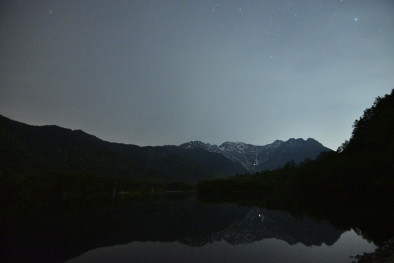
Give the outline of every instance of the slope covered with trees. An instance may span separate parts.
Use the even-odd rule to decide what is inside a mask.
[[[305,161],[297,165],[293,163],[288,163],[281,169],[248,175],[232,177],[228,179],[203,182],[199,183],[199,190],[201,194],[219,195],[248,194],[289,193],[312,193],[318,195],[324,195],[341,198],[353,196],[363,196],[393,198],[394,178],[394,89],[390,94],[376,99],[372,107],[365,110],[363,116],[355,122],[351,138],[347,141],[335,152],[322,153],[316,160]]]
[[[117,189],[131,190],[135,187],[139,188],[143,185],[149,185],[148,188],[177,181],[193,183],[203,180],[225,177],[246,171],[243,167],[219,154],[196,149],[188,150],[175,146],[141,147],[134,145],[107,142],[79,130],[72,130],[54,126],[33,126],[11,120],[0,115],[0,193],[21,192],[32,191],[35,186],[39,188],[38,193],[44,188],[53,191],[77,191],[81,190],[91,192],[111,192],[117,183]]]

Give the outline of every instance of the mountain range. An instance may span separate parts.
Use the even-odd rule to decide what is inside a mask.
[[[282,166],[288,161],[293,160],[298,163],[306,158],[314,158],[321,152],[330,150],[313,139],[290,139],[285,142],[278,140],[271,144],[263,146],[259,146],[243,143],[226,142],[219,146],[207,144],[196,141],[183,144],[179,146],[170,146],[142,147],[135,145],[108,142],[79,130],[72,130],[53,125],[41,126],[34,126],[15,121],[0,115],[0,173],[29,175],[40,174],[57,174],[61,173],[74,174],[86,174],[118,176],[144,180],[179,181],[194,183],[204,180],[228,177],[234,175],[276,168]]]
[[[218,146],[205,143],[198,141],[193,141],[179,145],[181,147],[187,149],[203,149],[207,151],[221,154],[233,161],[239,163],[250,172],[257,172],[265,170],[271,170],[279,168],[286,164],[289,161],[294,161],[296,164],[301,162],[308,158],[313,159],[317,157],[322,152],[332,151],[331,150],[312,138],[308,138],[307,140],[292,138],[286,141],[277,140],[270,144],[262,146],[258,146],[241,142],[226,142]]]
[[[73,174],[86,174],[127,177],[133,179],[163,181],[182,181],[193,183],[203,180],[226,177],[247,171],[239,164],[234,162],[220,154],[198,149],[191,150],[176,146],[141,147],[134,145],[107,142],[79,130],[72,130],[55,126],[33,126],[22,123],[0,116],[0,174],[9,175],[19,174],[24,175],[55,175],[60,173]]]

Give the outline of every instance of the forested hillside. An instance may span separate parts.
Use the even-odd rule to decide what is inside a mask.
[[[109,192],[117,185],[117,189],[133,190],[135,183],[149,185],[149,189],[158,184],[165,184],[178,181],[189,183],[195,183],[202,180],[226,177],[247,171],[242,166],[217,153],[213,153],[198,149],[188,150],[175,146],[141,147],[134,145],[107,142],[79,130],[72,130],[55,126],[33,126],[22,123],[0,116],[0,189],[1,193],[29,192],[38,187],[36,192],[42,192],[44,188],[49,191],[61,192],[68,191]]]
[[[351,138],[347,141],[335,152],[322,153],[317,159],[303,162],[298,165],[287,163],[284,168],[250,175],[237,176],[224,180],[217,180],[199,183],[200,193],[218,194],[245,193],[262,194],[284,192],[313,193],[319,195],[329,195],[333,197],[359,196],[384,197],[393,198],[394,178],[394,90],[390,94],[376,99],[372,107],[365,110],[363,116],[354,122],[354,127]]]

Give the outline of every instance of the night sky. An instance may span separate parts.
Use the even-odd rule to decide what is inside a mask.
[[[228,0],[206,1],[201,0],[125,1],[35,1],[1,1],[0,9],[0,114],[19,121],[35,125],[53,124],[73,129],[80,129],[106,140],[141,145],[181,144],[192,139],[217,144],[227,141],[239,141],[260,145],[268,144],[277,139],[304,138],[312,137],[334,150],[350,137],[353,123],[376,98],[390,92],[394,87],[394,0],[364,0],[236,1]]]

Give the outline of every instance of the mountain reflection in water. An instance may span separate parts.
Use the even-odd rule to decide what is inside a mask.
[[[126,262],[237,262],[297,262],[352,262],[349,256],[372,251],[376,247],[352,231],[345,232],[335,228],[325,221],[318,222],[306,217],[297,219],[285,212],[228,204],[205,204],[192,198],[184,200],[161,200],[131,202],[115,208],[75,212],[71,214],[40,217],[26,215],[24,220],[16,221],[2,232],[6,234],[1,238],[2,252],[8,253],[2,261],[9,262]]]
[[[283,263],[290,262],[352,262],[349,256],[365,251],[371,250],[371,245],[367,241],[363,240],[353,231],[349,231],[344,233],[334,245],[330,246],[325,245],[308,247],[300,243],[290,245],[281,240],[271,238],[246,244],[241,244],[234,246],[224,241],[220,241],[207,244],[201,247],[194,247],[176,242],[169,243],[163,242],[134,242],[129,244],[100,248],[89,251],[74,259],[66,262],[69,263],[94,262],[197,262],[279,262]]]

